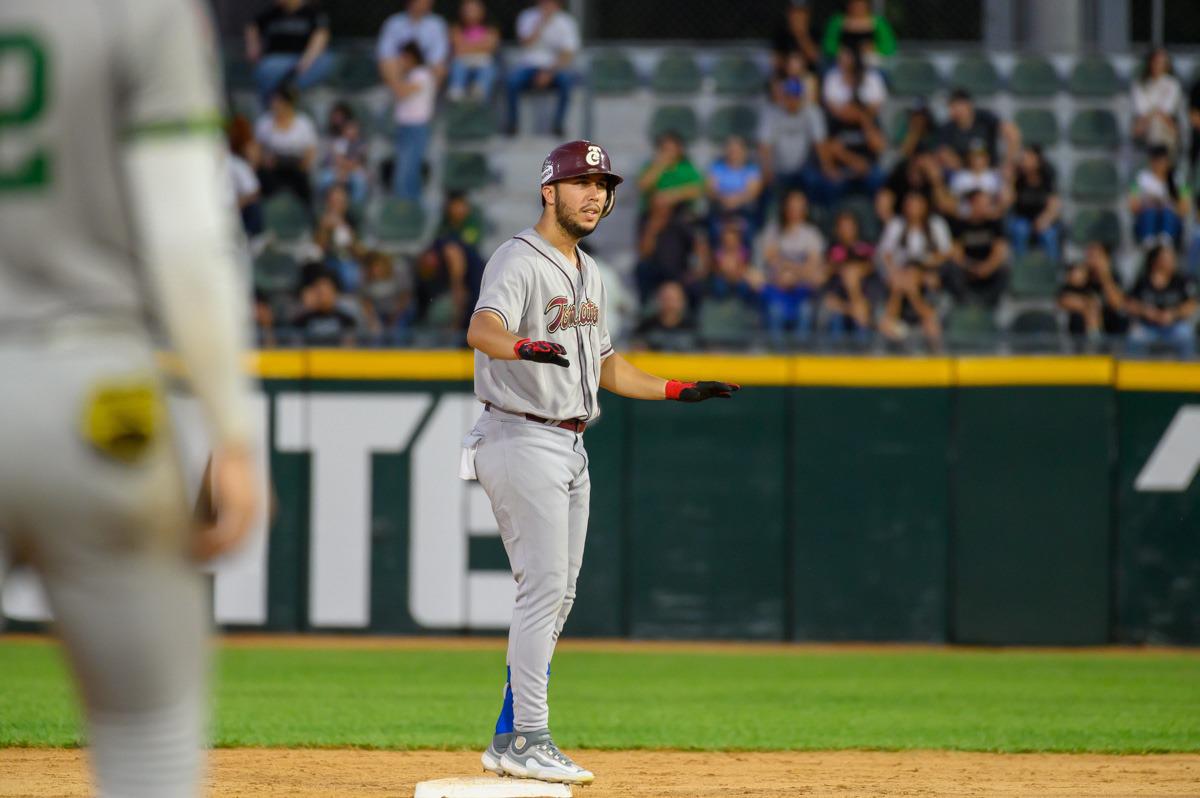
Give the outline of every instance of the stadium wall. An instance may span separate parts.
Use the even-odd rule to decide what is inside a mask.
[[[688,406],[604,398],[604,415],[586,437],[594,486],[588,551],[569,630],[572,635],[783,640],[889,640],[1002,644],[1200,643],[1200,490],[1194,478],[1200,459],[1200,364],[1119,362],[1106,358],[868,359],[641,355],[635,359],[651,371],[690,378],[726,377],[747,386],[734,401]],[[480,413],[470,385],[471,358],[465,353],[311,351],[262,353],[255,364],[263,379],[262,410],[276,512],[269,541],[215,574],[216,620],[230,627],[399,633],[500,632],[507,624],[514,587],[486,497],[477,484],[458,480],[459,441]],[[24,617],[6,589],[5,614]],[[203,466],[203,448],[191,446],[194,471]]]

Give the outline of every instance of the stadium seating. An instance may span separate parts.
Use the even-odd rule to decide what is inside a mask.
[[[1117,166],[1110,159],[1090,159],[1078,163],[1072,175],[1070,187],[1070,196],[1077,201],[1111,203],[1119,198],[1121,189]]]
[[[716,142],[723,141],[731,135],[739,135],[752,144],[757,137],[759,124],[758,113],[752,106],[735,105],[717,109],[708,120],[707,129],[708,138]]]
[[[1113,210],[1086,208],[1077,212],[1070,224],[1071,232],[1071,241],[1078,246],[1084,246],[1093,241],[1098,241],[1112,248],[1119,247],[1121,240],[1121,228],[1119,218]]]
[[[442,186],[449,191],[468,191],[481,188],[492,182],[491,172],[486,155],[480,152],[447,152],[443,159]]]
[[[411,244],[419,240],[424,232],[426,224],[425,214],[420,204],[391,197],[383,199],[368,229],[371,235],[378,240],[386,247],[393,248],[397,245]]]
[[[1060,139],[1058,122],[1054,112],[1050,110],[1039,108],[1021,108],[1014,114],[1014,122],[1021,133],[1023,142],[1029,144],[1034,144],[1045,148],[1057,145]]]
[[[269,294],[284,293],[295,289],[299,275],[298,265],[294,259],[286,253],[274,250],[266,250],[254,259],[253,268],[253,279],[255,287]]]
[[[652,77],[652,86],[656,93],[667,95],[686,95],[698,93],[701,85],[701,73],[693,57],[687,51],[672,51],[661,58],[656,65]]]
[[[464,101],[455,103],[448,103],[444,112],[444,130],[447,141],[452,143],[475,142],[486,140],[495,134],[497,128],[494,114],[490,106],[478,102]]]
[[[927,97],[942,88],[942,80],[936,68],[929,60],[907,57],[896,62],[891,69],[891,90],[896,96],[913,97]]]
[[[698,315],[698,327],[701,339],[708,345],[737,347],[745,344],[758,325],[757,315],[738,299],[730,299],[719,301],[710,299],[702,303]]]
[[[1061,79],[1056,69],[1047,59],[1037,57],[1019,59],[1009,79],[1009,91],[1016,97],[1029,99],[1051,97],[1061,89]]]
[[[695,111],[689,106],[666,105],[656,109],[651,119],[649,134],[652,140],[666,132],[673,132],[679,135],[686,143],[691,143],[697,138],[699,131],[699,122]]]
[[[1086,149],[1114,149],[1120,144],[1120,134],[1116,117],[1111,111],[1104,109],[1090,109],[1077,112],[1071,121],[1068,130],[1069,142],[1076,147]]]
[[[311,219],[309,213],[291,192],[281,192],[267,199],[263,204],[265,228],[282,241],[293,241],[308,236],[311,230]]]
[[[373,53],[355,49],[350,49],[342,53],[332,74],[331,87],[342,92],[357,92],[373,88],[380,84],[381,79]]]
[[[1119,93],[1122,89],[1122,84],[1112,64],[1104,56],[1095,55],[1082,58],[1073,68],[1068,79],[1068,89],[1074,96],[1084,98],[1109,98]]]
[[[1024,353],[1055,351],[1061,347],[1059,323],[1055,313],[1047,310],[1031,308],[1020,312],[1015,316],[1008,328],[1011,339],[1011,347],[1015,352]]]
[[[994,65],[988,58],[980,56],[968,56],[957,62],[951,74],[951,84],[965,89],[977,98],[985,98],[990,97],[999,91],[1001,83],[999,75]]]
[[[722,57],[714,66],[713,73],[716,94],[722,96],[752,96],[761,92],[765,86],[764,77],[757,64],[749,58],[735,55]]]
[[[1014,299],[1046,299],[1055,297],[1058,286],[1058,267],[1055,261],[1043,252],[1035,251],[1016,259],[1013,265],[1009,292]]]
[[[588,75],[589,84],[593,93],[602,96],[618,96],[630,94],[639,87],[639,78],[632,62],[623,52],[615,50],[606,50],[592,56],[589,62]]]
[[[987,348],[997,336],[998,328],[992,311],[975,305],[963,305],[950,308],[944,323],[945,338],[953,345],[964,349]]]

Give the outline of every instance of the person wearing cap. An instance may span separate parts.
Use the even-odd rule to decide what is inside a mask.
[[[970,94],[965,89],[957,88],[951,92],[948,105],[948,120],[939,128],[938,143],[938,155],[944,169],[951,171],[961,168],[972,142],[978,140],[983,141],[992,163],[1001,163],[999,146],[1002,140],[1005,148],[1005,164],[1015,158],[1020,148],[1020,131],[1010,122],[1002,121],[990,111],[976,107]]]
[[[599,388],[630,398],[692,402],[729,397],[739,386],[722,382],[683,382],[659,378],[638,369],[616,352],[610,339],[607,294],[596,263],[579,245],[613,209],[621,176],[614,171],[608,154],[600,145],[579,139],[557,147],[544,159],[539,189],[542,210],[539,221],[500,246],[485,265],[480,294],[468,328],[467,342],[475,351],[475,392],[485,408],[464,441],[459,477],[478,480],[489,497],[516,582],[516,598],[509,635],[504,699],[491,741],[480,759],[484,769],[501,775],[577,784],[591,783],[595,774],[577,765],[557,748],[549,728],[548,683],[554,648],[575,601],[577,579],[582,563],[589,515],[590,479],[584,433],[599,416]]]

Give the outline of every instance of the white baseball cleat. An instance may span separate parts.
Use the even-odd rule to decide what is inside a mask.
[[[557,748],[547,728],[536,732],[516,733],[510,746],[500,757],[500,765],[507,774],[515,777],[567,784],[590,784],[594,779],[593,773],[577,765]]]
[[[510,746],[513,733],[494,735],[486,750],[482,753],[481,762],[484,770],[503,777],[508,775],[503,768],[500,761],[503,754]]]

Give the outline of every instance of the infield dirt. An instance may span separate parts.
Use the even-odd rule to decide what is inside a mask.
[[[931,751],[895,752],[728,753],[579,751],[570,753],[596,773],[596,784],[573,790],[578,798],[784,798],[792,796],[1172,796],[1200,796],[1200,754],[1132,756],[1013,754],[1004,755]],[[406,752],[343,750],[228,749],[212,752],[210,797],[296,798],[339,797],[408,798],[419,780],[480,773],[476,752]],[[82,798],[89,793],[82,751],[55,749],[0,749],[0,797]]]

